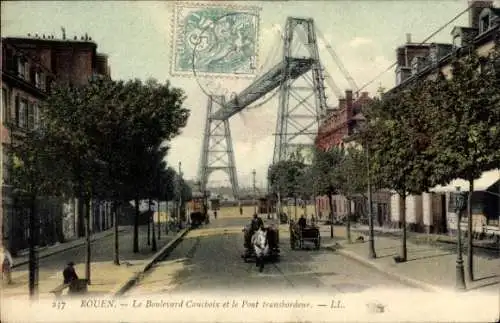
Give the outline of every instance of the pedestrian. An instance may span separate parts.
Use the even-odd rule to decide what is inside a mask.
[[[74,262],[70,261],[67,265],[66,267],[63,271],[63,277],[64,281],[63,282],[64,284],[68,284],[72,282],[73,281],[78,279],[78,275],[76,273],[74,266]]]
[[[7,285],[12,283],[11,271],[12,271],[13,260],[11,255],[7,248],[3,247],[2,250],[2,281],[6,281]]]

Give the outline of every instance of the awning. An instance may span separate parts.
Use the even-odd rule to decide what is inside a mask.
[[[474,191],[486,191],[498,181],[500,180],[500,169],[496,169],[482,173],[481,178],[474,180]],[[460,191],[469,191],[469,182],[465,180],[461,179],[456,179],[451,182],[445,186],[437,186],[429,190],[432,192],[449,192],[456,191],[456,187],[460,187]]]

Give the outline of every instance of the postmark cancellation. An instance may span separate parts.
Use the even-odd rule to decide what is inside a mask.
[[[259,46],[258,47],[260,16],[260,8],[251,6],[219,5],[213,3],[193,2],[177,2],[174,6],[173,20],[171,74],[176,76],[243,77],[254,77],[257,71]]]

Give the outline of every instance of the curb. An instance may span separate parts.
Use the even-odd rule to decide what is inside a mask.
[[[430,240],[420,239],[418,236],[419,232],[414,235],[410,234],[408,236],[408,241],[417,244],[423,243],[424,244],[433,245],[433,242],[437,243],[453,245],[457,245],[457,242],[453,240],[449,240],[443,237],[439,237],[434,240]],[[380,236],[390,238],[402,238],[398,234],[399,231],[393,232],[379,232],[375,231],[375,238],[377,235]],[[499,249],[495,247],[485,246],[474,244],[472,248],[482,249],[492,251],[496,251]],[[368,235],[368,230],[363,229],[359,229],[353,228],[352,231],[360,233],[364,235]]]
[[[373,268],[391,278],[397,280],[402,283],[410,287],[414,287],[418,288],[427,292],[442,292],[443,289],[416,279],[410,278],[404,275],[399,274],[389,270],[385,267],[375,263],[375,262],[368,260],[361,256],[360,256],[353,252],[345,250],[332,248],[333,247],[326,247],[342,255],[358,262],[365,266]]]
[[[181,241],[186,234],[190,231],[190,227],[182,230],[166,245],[163,248],[150,258],[141,270],[133,275],[115,291],[111,292],[114,297],[118,297],[123,295],[125,293],[141,280],[145,273],[151,269],[153,265],[170,254]]]
[[[41,254],[39,250],[38,253],[39,251],[38,258],[39,259],[41,259],[49,257],[56,254],[80,247],[86,244],[86,240],[82,239],[83,240],[79,242],[65,248],[60,248],[62,249],[47,252],[43,254]],[[105,238],[110,236],[114,234],[114,231],[111,229],[112,232],[109,232],[98,237],[91,238],[91,243]],[[25,265],[29,263],[29,258],[28,260],[25,260],[18,262],[15,263],[10,267],[15,268]],[[122,232],[126,230],[125,229],[123,229],[118,232]]]

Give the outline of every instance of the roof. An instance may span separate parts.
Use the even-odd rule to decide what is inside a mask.
[[[482,173],[481,177],[474,180],[474,191],[487,191],[500,180],[500,169],[495,169],[497,170],[492,170]],[[430,190],[432,192],[452,192],[456,191],[456,187],[459,187],[461,191],[469,192],[469,182],[465,180],[461,179],[455,179],[446,185],[442,186],[438,185]]]
[[[77,46],[92,47],[97,48],[97,43],[89,39],[85,40],[71,39],[57,39],[47,38],[25,37],[3,37],[2,42],[10,43],[15,44],[35,44],[43,46],[43,45],[48,46],[66,46],[70,45]]]

